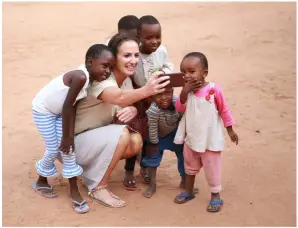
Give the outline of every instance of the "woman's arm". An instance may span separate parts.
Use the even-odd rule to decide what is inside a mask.
[[[158,78],[158,74],[153,74],[151,79],[149,81],[145,86],[138,89],[127,89],[123,90],[119,88],[113,86],[105,88],[99,95],[97,98],[111,104],[117,105],[121,107],[125,107],[145,98],[159,93],[162,93],[165,89],[164,87],[170,83],[169,78],[169,76],[165,76],[160,78]]]

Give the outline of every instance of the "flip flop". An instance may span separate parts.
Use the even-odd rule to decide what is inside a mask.
[[[181,192],[180,194],[175,197],[174,202],[178,204],[183,204],[190,200],[194,199],[195,197],[195,195],[193,194],[191,195],[184,192]],[[179,199],[183,198],[181,197],[185,198],[184,200],[180,201]]]
[[[219,212],[223,206],[223,200],[211,200],[206,210],[209,212],[215,213],[213,212]],[[220,206],[216,209],[211,209],[213,208],[215,207],[212,207],[216,205],[218,205]]]
[[[31,184],[33,185],[31,186],[34,191],[40,195],[46,198],[54,198],[58,196],[57,193],[53,192],[53,186],[47,187],[37,187],[36,183],[33,183],[35,184]],[[49,192],[46,192],[42,190],[49,190]]]
[[[123,180],[123,184],[126,190],[130,191],[134,191],[138,189],[137,188],[136,181],[134,180],[131,181]]]
[[[77,202],[79,201],[72,200],[72,205],[75,212],[79,214],[83,214],[88,212],[89,211],[89,207],[86,201],[84,200],[81,202]]]

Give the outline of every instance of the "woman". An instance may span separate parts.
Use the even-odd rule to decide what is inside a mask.
[[[120,125],[110,124],[115,114],[120,121],[126,123],[130,121],[136,116],[137,112],[136,108],[130,105],[140,100],[164,91],[164,87],[169,83],[169,77],[158,78],[157,74],[153,75],[152,78],[147,85],[139,89],[134,90],[131,81],[129,77],[134,73],[138,62],[139,53],[138,40],[126,34],[118,34],[113,37],[109,43],[116,57],[116,65],[110,77],[106,80],[99,83],[96,82],[92,84],[88,91],[88,96],[78,103],[75,127],[75,133],[76,159],[78,164],[81,165],[84,171],[82,175],[84,182],[89,190],[89,196],[95,200],[109,207],[121,207],[125,206],[125,202],[111,192],[107,187],[107,180],[118,163],[120,159],[125,159],[134,156],[141,150],[142,144],[142,139],[139,134],[131,130],[125,125]],[[120,110],[119,107],[125,107]]]

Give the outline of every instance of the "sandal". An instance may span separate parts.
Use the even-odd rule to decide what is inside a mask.
[[[33,183],[35,184],[31,184],[33,185],[31,186],[34,191],[40,195],[46,198],[54,198],[58,196],[57,193],[53,192],[53,186],[47,187],[37,187],[36,183]]]
[[[183,192],[180,193],[180,194],[175,197],[174,202],[178,204],[183,204],[190,200],[194,199],[195,197],[195,195],[193,194],[191,195],[187,193]],[[180,199],[185,198],[182,200]]]
[[[111,193],[107,187],[107,185],[103,186],[100,186],[95,188],[91,191],[88,193],[89,197],[101,204],[107,207],[115,208],[119,208],[127,206],[126,205],[125,201],[122,200],[117,196]],[[97,195],[96,195],[93,193],[97,193]]]
[[[79,214],[83,214],[88,212],[89,211],[89,207],[86,201],[84,200],[81,202],[80,203],[74,200],[72,200],[72,203],[74,211]]]
[[[212,213],[216,212],[219,212],[223,206],[223,200],[219,199],[221,200],[211,200],[206,210],[209,212],[214,212]],[[215,206],[218,205],[217,207]]]
[[[131,180],[127,181],[129,180],[123,180],[123,184],[126,190],[130,191],[134,191],[138,189],[137,188],[136,181],[135,180],[129,181]]]

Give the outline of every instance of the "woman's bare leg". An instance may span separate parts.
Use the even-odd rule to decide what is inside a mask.
[[[107,181],[111,174],[114,169],[118,163],[123,157],[129,145],[130,141],[130,134],[128,129],[126,128],[124,128],[119,140],[118,144],[114,153],[114,155],[111,161],[106,172],[98,186],[102,186],[107,184]]]
[[[130,133],[130,140],[128,145],[125,151],[124,152],[122,159],[126,159],[134,156],[137,155],[140,151],[143,145],[143,141],[141,135],[139,133],[131,132]]]

